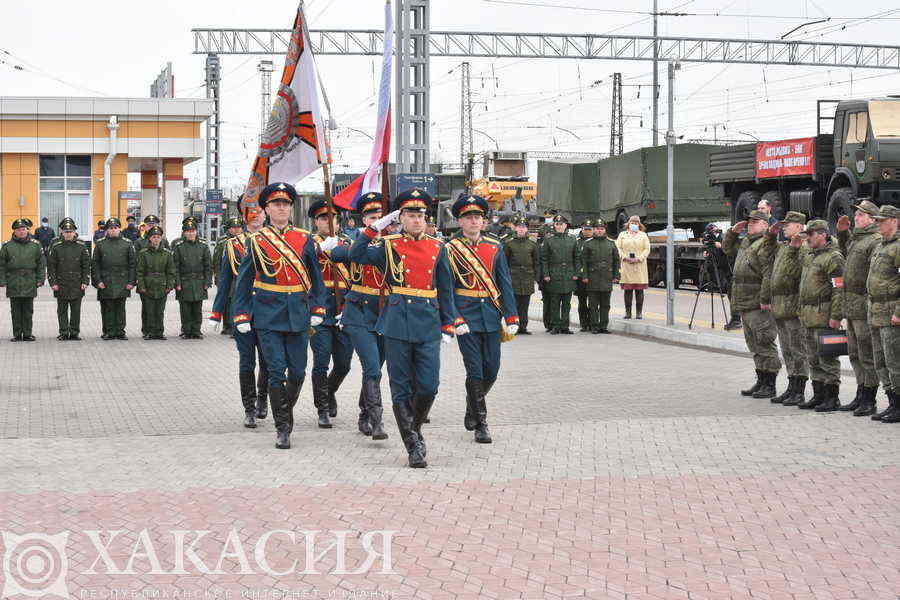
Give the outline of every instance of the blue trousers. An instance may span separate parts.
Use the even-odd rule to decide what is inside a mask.
[[[500,331],[494,332],[474,332],[464,335],[456,336],[466,371],[467,378],[477,379],[490,383],[496,380],[499,371],[501,354],[500,347]]]
[[[432,341],[413,343],[393,338],[384,337],[384,347],[393,404],[412,404],[414,390],[419,396],[435,396],[438,392],[440,361],[440,338]]]
[[[252,330],[247,333],[241,333],[235,330],[233,335],[239,355],[239,372],[254,372],[256,367],[257,352],[259,356],[260,369],[266,370],[266,365],[258,339],[256,330]]]
[[[362,326],[352,325],[346,325],[343,330],[349,338],[362,366],[363,379],[373,379],[380,382],[381,376],[381,369],[384,362],[384,337]]]
[[[313,366],[311,372],[316,375],[327,376],[330,362],[333,358],[333,371],[340,376],[346,375],[350,371],[353,349],[349,337],[336,326],[321,325],[315,328],[316,332],[310,339],[310,344],[313,354]]]
[[[267,368],[269,385],[284,384],[289,380],[299,384],[304,381],[307,358],[308,336],[307,332],[286,332],[263,329],[255,329],[256,333]]]

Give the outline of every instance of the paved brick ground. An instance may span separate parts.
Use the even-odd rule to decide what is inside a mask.
[[[444,348],[441,392],[427,433],[430,468],[408,470],[391,418],[388,442],[374,442],[354,432],[358,366],[340,395],[341,411],[333,431],[317,430],[308,389],[302,393],[292,451],[274,451],[271,418],[255,431],[241,429],[233,344],[225,336],[209,335],[204,341],[177,341],[177,305],[168,306],[168,342],[143,342],[138,335],[139,302],[129,301],[130,342],[100,342],[96,302],[86,301],[82,343],[56,342],[53,300],[42,295],[36,309],[38,343],[0,343],[0,528],[3,532],[2,596],[15,581],[50,597],[48,583],[62,573],[72,598],[599,598],[828,598],[895,599],[900,597],[900,428],[838,414],[820,415],[741,398],[735,391],[748,380],[749,359],[618,336],[530,336],[506,345],[502,375],[489,400],[494,445],[476,445],[462,428],[462,367],[455,347]],[[367,557],[363,540],[385,549],[383,530],[391,530],[389,574],[382,557],[365,573],[354,573]],[[34,550],[38,541],[9,535],[69,533],[64,555]],[[332,541],[346,534],[346,569],[339,569]],[[186,530],[181,573],[176,567],[176,530]],[[303,531],[320,530],[309,560]],[[102,557],[86,531],[96,531],[109,556]],[[1,303],[0,327],[8,327],[7,304]],[[842,396],[851,396],[856,382],[848,378]]]

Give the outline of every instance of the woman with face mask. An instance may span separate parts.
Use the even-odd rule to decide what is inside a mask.
[[[648,274],[647,261],[650,251],[650,244],[648,236],[644,233],[639,216],[634,215],[629,218],[627,228],[619,234],[616,243],[621,263],[620,285],[624,292],[626,319],[632,319],[632,298],[635,298],[636,310],[636,318],[641,320],[644,298],[644,291],[648,286]]]

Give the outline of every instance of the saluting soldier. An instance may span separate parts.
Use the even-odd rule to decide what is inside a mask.
[[[869,323],[872,328],[872,337],[876,371],[887,395],[889,404],[887,409],[870,417],[888,424],[900,422],[900,235],[897,230],[900,219],[900,209],[890,205],[883,205],[875,217],[882,240],[873,254],[867,282],[868,303],[867,310]]]
[[[101,309],[102,333],[101,340],[128,340],[125,333],[126,321],[125,303],[135,285],[135,250],[132,243],[121,236],[121,221],[114,217],[106,221],[104,238],[96,242],[92,260],[92,284],[98,290],[97,295]]]
[[[175,264],[172,252],[162,247],[163,230],[154,224],[149,230],[147,238],[149,245],[137,252],[136,269],[137,291],[141,298],[142,308],[142,316],[147,320],[142,324],[143,340],[165,340],[164,329],[164,317],[167,295],[175,288],[176,280]]]
[[[563,215],[556,215],[553,220],[554,233],[545,238],[540,250],[541,270],[544,282],[544,290],[549,296],[549,321],[551,334],[573,334],[569,327],[570,321],[571,298],[576,286],[577,274],[576,238],[567,233],[568,221]]]
[[[223,258],[227,245],[233,242],[236,237],[243,236],[243,220],[239,217],[235,217],[227,220],[224,225],[226,233],[226,236],[218,240],[214,248],[211,265],[212,265],[214,282],[217,287],[219,286],[219,279],[222,272]],[[225,304],[221,307],[221,334],[226,335],[233,333],[233,322],[231,312],[231,303],[233,295],[233,290],[229,290],[225,297]]]
[[[377,330],[385,337],[385,354],[390,381],[393,408],[399,431],[407,451],[409,466],[413,468],[427,467],[426,457],[427,451],[421,430],[439,388],[440,342],[451,343],[454,331],[459,336],[468,333],[468,326],[457,315],[453,297],[453,284],[444,244],[435,238],[425,234],[427,209],[435,202],[425,190],[414,188],[398,194],[394,204],[395,211],[367,226],[351,247],[350,255],[353,262],[376,265],[385,275],[391,292],[379,318]],[[399,216],[404,233],[384,236],[382,245],[372,246],[369,242]]]
[[[741,314],[745,341],[749,350],[753,355],[757,378],[753,386],[741,391],[741,395],[756,398],[771,398],[776,395],[775,384],[781,364],[776,346],[777,331],[769,299],[763,296],[763,282],[771,279],[774,245],[767,242],[768,216],[755,209],[749,216],[749,220],[736,223],[727,233],[723,241],[723,251],[730,256],[736,255],[732,288],[731,309]],[[739,236],[745,229],[748,234],[740,241]]]
[[[194,217],[188,217],[183,220],[182,239],[173,245],[173,256],[175,264],[175,281],[176,297],[179,302],[182,339],[201,339],[202,303],[207,297],[207,291],[211,284],[212,274],[210,253],[206,242],[198,237],[197,223]]]
[[[855,416],[868,416],[875,412],[876,397],[879,381],[875,368],[871,327],[868,322],[866,285],[872,254],[882,240],[874,216],[879,214],[879,208],[868,199],[861,199],[855,207],[854,228],[850,231],[850,220],[845,214],[839,218],[836,229],[840,249],[845,258],[843,285],[843,315],[847,320],[848,354],[857,382],[857,390],[853,402],[841,407],[840,411],[854,411]]]
[[[241,263],[235,288],[234,307],[235,329],[242,334],[255,330],[264,356],[268,373],[269,395],[277,433],[276,448],[288,450],[294,422],[293,413],[305,376],[309,329],[321,324],[325,315],[324,296],[325,291],[312,237],[308,231],[290,225],[291,210],[297,195],[294,187],[286,183],[271,183],[259,195],[259,204],[272,223],[247,237],[247,253]]]
[[[585,286],[585,283],[580,277],[576,282],[575,295],[578,301],[578,312],[581,332],[591,332],[591,321],[588,297],[588,293]],[[580,256],[587,241],[593,238],[594,232],[594,222],[587,218],[582,224],[580,232],[576,239],[576,257]]]
[[[512,286],[516,299],[516,310],[519,320],[519,327],[517,335],[531,335],[528,326],[529,319],[528,314],[530,300],[535,288],[535,283],[540,279],[538,274],[540,267],[539,254],[539,245],[528,237],[528,220],[524,217],[519,217],[515,222],[515,237],[504,242],[503,247],[510,271]]]
[[[618,251],[615,243],[607,237],[605,223],[601,220],[596,220],[593,236],[583,242],[580,254],[580,276],[585,292],[588,311],[587,326],[582,328],[595,334],[608,334],[610,301],[613,284],[618,282],[620,275],[620,263]]]
[[[835,243],[829,235],[827,223],[823,220],[812,220],[806,227],[807,243],[809,250],[804,259],[800,285],[800,319],[805,329],[805,343],[807,363],[812,381],[814,396],[797,407],[803,409],[814,409],[818,412],[831,412],[839,409],[840,362],[837,357],[822,356],[817,349],[817,334],[825,330],[839,329],[843,316],[843,281],[844,259]]]
[[[37,288],[43,285],[45,278],[45,263],[43,250],[41,244],[29,235],[30,220],[21,218],[12,221],[13,237],[0,248],[0,287],[6,287],[6,295],[10,301],[13,336],[10,341],[15,342],[36,340],[32,334],[33,318],[33,303],[37,293]]]
[[[61,341],[72,340],[80,341],[80,319],[82,300],[85,294],[85,290],[90,283],[90,254],[85,244],[77,238],[77,228],[73,219],[66,217],[58,224],[62,236],[52,243],[49,249],[47,266],[49,283],[57,300],[57,310],[59,333],[57,339]]]

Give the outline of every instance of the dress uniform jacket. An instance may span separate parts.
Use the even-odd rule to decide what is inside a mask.
[[[161,247],[156,248],[148,247],[138,252],[136,264],[136,275],[138,292],[147,298],[160,299],[164,298],[176,286],[176,277],[175,266],[172,252]]]
[[[126,286],[135,284],[135,250],[132,242],[119,236],[115,238],[106,237],[96,243],[92,263],[92,285],[98,289],[97,296],[99,300],[126,298],[132,294]],[[98,287],[101,282],[106,286],[102,289]]]
[[[41,244],[35,239],[28,237],[22,240],[14,237],[0,247],[0,285],[6,286],[6,297],[11,298],[34,298],[37,294],[37,288],[45,279],[45,266],[43,250]]]
[[[90,254],[85,244],[77,239],[70,241],[59,239],[52,244],[49,251],[47,261],[48,280],[50,286],[58,286],[58,290],[54,291],[54,297],[62,299],[74,299],[81,298],[86,294],[81,286],[90,284]]]
[[[515,297],[512,288],[508,264],[500,242],[497,238],[489,235],[482,235],[474,244],[461,234],[457,234],[450,240],[449,261],[454,278],[454,300],[458,311],[472,332],[495,332],[501,329],[501,317],[505,318],[507,324],[518,323]],[[503,315],[491,300],[492,292],[486,289],[470,264],[461,258],[468,255],[457,253],[456,246],[461,244],[475,252],[485,270],[497,287],[492,293],[499,293],[499,302],[502,308]]]
[[[350,279],[350,274],[346,266],[340,262],[333,261],[329,254],[317,249],[317,259],[322,273],[323,283],[326,289],[325,298],[325,306],[326,310],[322,325],[329,326],[336,326],[336,316],[342,311],[343,306],[338,307],[338,292],[342,297],[342,302],[345,302],[344,295],[349,291]],[[316,244],[321,243],[326,237],[313,233],[312,238]],[[349,239],[339,234],[338,239],[342,245],[349,246]]]
[[[347,265],[352,289],[344,296],[344,308],[341,321],[346,326],[360,326],[371,332],[376,331],[377,323],[380,312],[380,307],[388,292],[385,286],[384,275],[382,271],[374,265],[357,263],[350,260],[350,245],[342,244],[331,250],[331,259],[336,263],[341,263]],[[370,240],[366,238],[368,244],[383,251],[383,241],[379,238]]]
[[[221,320],[222,316],[226,311],[230,299],[234,296],[237,271],[247,251],[247,244],[248,236],[244,234],[228,237],[223,241],[222,250],[219,255],[219,261],[213,263],[217,285],[217,291],[213,302],[211,318]]]

